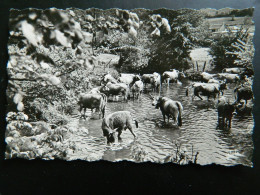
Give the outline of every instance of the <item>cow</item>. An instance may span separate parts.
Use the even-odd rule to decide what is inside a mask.
[[[155,72],[152,74],[143,74],[142,76],[142,80],[145,86],[146,89],[147,84],[151,84],[152,87],[155,92],[156,90],[161,88],[161,75],[159,73]]]
[[[139,80],[135,82],[131,88],[131,91],[133,95],[133,98],[135,98],[135,95],[138,100],[143,90],[144,86],[143,82],[140,80]]]
[[[246,67],[245,69],[241,74],[242,76],[246,76],[250,77],[254,75],[254,70],[252,68]]]
[[[138,122],[132,118],[131,113],[128,111],[118,111],[108,115],[104,118],[103,119],[101,129],[102,127],[103,134],[107,139],[107,144],[115,142],[115,132],[118,132],[118,140],[122,140],[120,136],[123,130],[129,129],[133,136],[136,137],[135,132],[134,134],[132,124],[134,121],[137,129],[138,127]]]
[[[235,67],[233,68],[224,68],[222,71],[222,73],[228,73],[235,74],[239,74],[246,70],[246,68]]]
[[[224,129],[226,127],[231,128],[231,121],[234,114],[236,114],[236,108],[237,106],[236,102],[231,104],[228,99],[227,99],[223,97],[218,100],[217,108],[218,114],[218,123],[217,128],[222,129]]]
[[[93,94],[98,94],[102,93],[100,92],[103,86],[99,86],[101,87],[96,87],[91,89],[88,93]]]
[[[166,83],[166,80],[169,88],[169,85],[170,81],[177,82],[186,77],[184,73],[183,72],[179,72],[179,71],[174,69],[171,71],[165,71],[162,75],[162,81],[165,81]]]
[[[147,84],[152,84],[154,81],[154,75],[152,74],[143,74],[141,78],[142,78],[143,83],[144,83],[145,87],[145,89]]]
[[[164,122],[165,122],[165,116],[167,116],[168,120],[168,124],[169,122],[169,118],[172,117],[174,121],[175,125],[176,123],[179,125],[177,126],[182,126],[182,117],[183,108],[182,104],[178,101],[175,101],[167,97],[157,96],[159,97],[153,97],[153,100],[152,105],[155,106],[156,109],[160,108],[161,112],[162,113]],[[178,121],[178,123],[176,122]]]
[[[141,77],[139,75],[131,74],[124,73],[120,73],[120,76],[117,81],[120,83],[124,83],[130,86],[132,86],[136,81],[141,80]]]
[[[243,101],[244,99],[247,105],[247,100],[253,99],[253,92],[251,86],[241,86],[237,87],[234,91],[237,104],[238,103],[243,99]]]
[[[214,79],[211,79],[207,82],[209,83],[213,83],[220,84],[220,81],[213,78]]]
[[[201,75],[201,81],[203,82],[207,82],[212,79],[213,79],[213,75],[206,72],[202,72]]]
[[[111,94],[113,97],[113,101],[115,96],[121,95],[123,96],[125,101],[127,101],[127,97],[129,92],[129,86],[124,83],[119,83],[113,84],[115,83],[108,82],[106,85],[101,87],[100,91],[107,95],[109,97]]]
[[[154,89],[154,91],[159,90],[157,89],[161,90],[161,75],[159,73],[155,72],[153,73],[154,77],[154,80],[152,84],[152,85]]]
[[[224,80],[228,83],[235,83],[239,81],[240,79],[240,75],[238,74],[221,73],[218,73],[217,75],[220,80]]]
[[[194,83],[190,86],[194,88],[194,93],[192,97],[192,99],[193,101],[195,96],[196,96],[203,100],[201,96],[199,95],[207,96],[209,102],[209,99],[212,95],[214,99],[215,99],[218,94],[218,97],[221,91],[223,96],[223,90],[226,89],[226,83],[217,84],[215,83]],[[189,93],[188,90],[189,88],[187,88],[186,93],[187,97]]]
[[[95,109],[99,111],[99,118],[101,118],[101,114],[102,112],[102,117],[106,116],[105,115],[105,109],[107,102],[107,97],[106,95],[102,93],[98,94],[92,94],[86,93],[88,94],[80,94],[79,100],[78,103],[79,107],[80,106],[79,110],[81,114],[82,109],[84,109],[84,113],[81,117],[83,116],[85,119],[85,114],[87,107],[89,110],[90,108],[93,114],[93,109]]]
[[[107,84],[108,82],[112,83],[116,84],[114,83],[118,83],[118,81],[110,74],[106,74],[102,77],[101,82],[101,84]]]

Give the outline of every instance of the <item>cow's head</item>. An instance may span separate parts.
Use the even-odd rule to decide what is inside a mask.
[[[115,133],[118,128],[114,129],[111,128],[106,124],[105,119],[104,117],[102,125],[103,135],[104,136],[107,138],[107,142],[108,144],[111,143],[115,142]]]
[[[220,91],[225,90],[227,89],[227,85],[226,82],[221,82],[220,85]]]
[[[103,130],[103,137],[104,135],[107,139],[107,143],[111,143],[115,142],[115,132],[111,129],[108,127],[109,128],[105,128],[101,129]]]
[[[184,72],[179,72],[178,77],[180,79],[186,78],[186,74],[185,76]]]
[[[135,75],[133,79],[134,82],[141,80],[141,76],[139,75]]]
[[[102,85],[100,89],[100,92],[107,94],[105,93],[109,92],[109,89],[106,85]]]
[[[156,110],[157,109],[161,106],[162,97],[158,96],[157,97],[153,97],[153,100],[152,105],[155,106]]]

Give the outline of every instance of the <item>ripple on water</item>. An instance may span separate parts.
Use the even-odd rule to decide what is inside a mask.
[[[147,94],[143,94],[141,100],[130,100],[127,102],[108,102],[106,110],[106,114],[122,110],[127,110],[131,112],[134,117],[139,123],[139,128],[133,129],[139,138],[134,139],[133,135],[127,130],[122,133],[122,141],[120,142],[116,139],[115,143],[109,146],[107,145],[101,129],[101,120],[97,117],[91,118],[91,112],[87,112],[88,117],[87,120],[81,119],[72,119],[71,125],[80,129],[78,132],[74,133],[70,140],[75,144],[76,150],[68,155],[68,159],[83,159],[92,161],[102,159],[110,161],[130,160],[135,161],[133,154],[137,148],[145,153],[144,161],[163,162],[164,158],[173,152],[176,148],[175,143],[179,143],[190,155],[192,145],[194,153],[199,152],[197,163],[204,165],[210,163],[214,163],[226,165],[242,164],[252,166],[251,159],[253,150],[252,133],[254,125],[252,116],[242,117],[234,117],[231,130],[222,130],[216,129],[217,123],[217,112],[215,107],[217,100],[210,99],[209,103],[204,96],[202,101],[196,98],[192,101],[190,96],[186,98],[186,89],[187,83],[183,83],[183,86],[173,84],[167,89],[164,85],[161,94],[163,95],[182,102],[184,108],[183,117],[183,127],[178,127],[173,124],[173,119],[168,123],[164,123],[160,110],[155,108],[151,105],[152,101]],[[225,96],[234,101],[233,90],[231,88],[225,91]]]

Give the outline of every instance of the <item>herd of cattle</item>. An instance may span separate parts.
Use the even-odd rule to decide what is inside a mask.
[[[167,97],[160,96],[160,92],[162,88],[162,83],[169,85],[170,82],[182,83],[180,82],[187,77],[184,72],[173,69],[173,70],[164,72],[161,76],[157,71],[152,74],[144,74],[142,75],[121,73],[117,79],[110,74],[106,74],[102,76],[100,86],[92,89],[87,93],[81,94],[80,95],[78,103],[80,107],[79,110],[83,117],[85,116],[86,109],[91,109],[92,113],[94,109],[99,112],[99,118],[103,117],[102,125],[103,135],[107,138],[107,142],[110,143],[115,141],[115,133],[118,132],[118,140],[123,130],[129,129],[135,138],[136,136],[133,131],[132,123],[135,121],[136,127],[138,127],[138,122],[134,120],[129,111],[118,111],[105,116],[105,110],[108,98],[112,95],[113,101],[117,100],[120,95],[124,101],[128,101],[131,96],[135,99],[139,99],[144,90],[147,90],[147,85],[149,85],[151,90],[159,93],[159,97],[153,97],[149,92],[149,96],[152,100],[152,104],[156,109],[160,108],[164,122],[167,115],[168,122],[171,117],[178,126],[182,126],[182,117],[183,107],[181,102],[173,100]],[[193,82],[190,86],[186,88],[186,96],[190,94],[191,89],[193,89],[192,101],[196,96],[202,100],[204,99],[200,96],[206,96],[209,102],[209,99],[218,97],[217,112],[218,110],[218,128],[222,128],[226,127],[231,128],[231,121],[233,116],[240,107],[245,108],[248,100],[253,99],[252,85],[253,75],[253,70],[248,68],[225,68],[222,73],[214,74],[203,72],[199,74],[200,77],[199,82]],[[227,88],[227,83],[235,83],[239,86],[234,89],[234,94],[236,94],[236,98],[234,102],[224,97],[224,92]],[[84,108],[84,114],[81,113]]]

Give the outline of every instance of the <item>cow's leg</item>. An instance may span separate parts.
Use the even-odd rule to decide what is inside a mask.
[[[220,122],[221,124],[220,118],[220,114],[218,112],[218,123],[217,128],[220,127]]]
[[[167,115],[168,120],[168,124],[169,122],[170,115]]]
[[[128,128],[130,132],[131,132],[134,137],[136,137],[135,133],[133,132],[131,124],[130,126],[129,124]]]
[[[105,105],[102,110],[102,118],[104,118],[105,114]]]
[[[170,78],[168,78],[167,80],[168,88],[169,86]]]
[[[83,112],[85,113],[83,115],[86,120],[86,114],[85,116],[86,110],[86,109],[85,107]]]
[[[229,122],[229,123],[228,127],[231,128],[231,122],[232,118],[230,116],[228,120]]]
[[[79,111],[81,116],[79,117],[82,118],[83,117],[82,112],[82,106],[80,106]]]
[[[118,141],[121,141],[123,139],[120,137],[122,133],[122,129],[118,129]]]
[[[165,123],[165,114],[163,112],[163,119]]]
[[[204,99],[198,94],[197,97],[198,97],[202,100]]]

